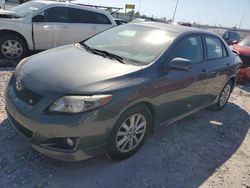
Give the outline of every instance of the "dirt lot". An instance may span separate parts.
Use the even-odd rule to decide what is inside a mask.
[[[7,121],[4,109],[3,91],[5,87],[7,79],[11,74],[12,68],[2,68],[0,71],[0,178],[0,187],[92,187],[161,187],[217,187],[250,188],[250,86],[240,87],[236,88],[231,98],[229,103],[224,110],[217,112],[210,110],[204,110],[195,114],[159,131],[155,132],[146,143],[144,147],[133,157],[124,161],[117,162],[104,157],[99,157],[86,161],[74,163],[65,163],[48,158],[34,151],[26,140],[17,134]]]

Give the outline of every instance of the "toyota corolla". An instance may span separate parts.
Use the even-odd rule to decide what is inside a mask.
[[[150,22],[126,24],[103,32],[85,41],[78,43],[57,48],[26,58],[19,64],[10,80],[6,90],[6,109],[9,120],[16,129],[31,142],[33,148],[48,156],[65,161],[77,161],[104,154],[118,160],[128,158],[140,149],[153,129],[168,125],[201,109],[213,106],[214,109],[222,109],[226,104],[234,87],[241,60],[237,55],[233,54],[223,39],[210,32],[179,26]]]

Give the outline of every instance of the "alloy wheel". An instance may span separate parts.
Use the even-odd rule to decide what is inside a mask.
[[[1,47],[1,51],[4,56],[10,59],[15,59],[21,57],[23,52],[23,48],[22,44],[18,41],[14,40],[6,40],[2,45]]]
[[[231,88],[230,84],[227,84],[223,90],[220,96],[219,102],[220,104],[220,106],[224,106],[226,103],[229,97],[231,92]]]
[[[146,124],[147,124],[146,120],[144,116],[140,114],[134,114],[127,118],[122,124],[117,133],[116,138],[116,146],[119,151],[123,153],[130,152],[140,144],[145,134],[146,130]]]

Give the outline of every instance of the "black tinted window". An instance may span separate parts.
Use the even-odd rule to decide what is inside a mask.
[[[226,45],[222,44],[223,50],[223,57],[227,57],[228,55],[228,51],[225,46]]]
[[[50,8],[46,10],[45,9],[44,17],[45,15],[45,20],[43,21],[48,22],[67,22],[67,8],[65,7],[53,7],[55,8]]]
[[[197,36],[193,37],[188,37],[184,39],[179,43],[178,43],[171,56],[171,59],[178,58],[184,58],[190,60],[194,63],[202,62],[203,60],[203,51],[202,40],[200,36]]]
[[[223,38],[227,39],[228,40],[235,40],[239,41],[240,39],[241,38],[239,33],[232,31],[228,31],[230,32],[226,32],[223,36]]]
[[[70,23],[82,23],[99,24],[111,24],[110,20],[105,15],[98,13],[90,11],[78,9],[72,8],[70,8],[69,15],[69,19]]]
[[[100,24],[111,24],[111,23],[107,16],[103,14],[97,13],[95,13],[97,18],[97,22]]]
[[[206,37],[207,53],[207,58],[210,59],[214,59],[223,58],[224,56],[223,52],[223,48],[222,43],[220,39],[215,37]]]

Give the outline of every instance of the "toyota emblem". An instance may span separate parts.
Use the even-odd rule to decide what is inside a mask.
[[[17,80],[16,83],[16,88],[19,92],[20,91],[23,89],[22,82],[19,80]]]

